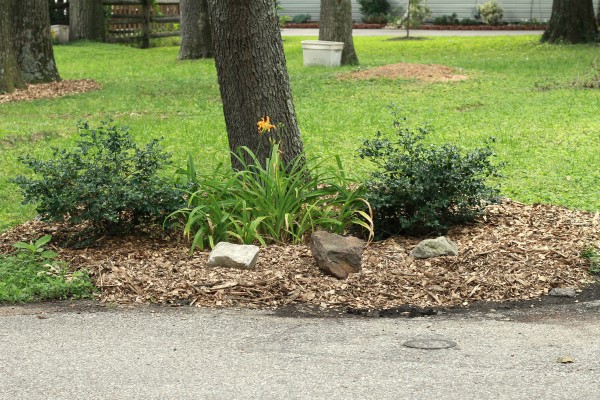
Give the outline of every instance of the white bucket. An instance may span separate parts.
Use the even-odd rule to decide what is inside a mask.
[[[51,28],[51,36],[53,40],[54,41],[60,44],[65,44],[69,42],[69,26],[67,25],[52,25]]]
[[[344,46],[344,42],[338,42],[314,40],[306,40],[301,42],[303,51],[303,66],[309,66],[320,65],[333,67],[340,66],[342,51]]]

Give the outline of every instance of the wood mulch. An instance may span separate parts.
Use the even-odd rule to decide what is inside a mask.
[[[530,206],[506,199],[502,204],[489,206],[479,223],[452,229],[447,236],[459,246],[460,256],[414,261],[408,254],[420,239],[405,237],[398,237],[370,244],[363,254],[363,271],[344,280],[323,275],[317,267],[306,245],[271,245],[260,249],[259,261],[255,270],[245,271],[206,267],[208,252],[197,252],[190,256],[188,244],[176,238],[154,238],[143,236],[102,239],[97,247],[78,250],[54,248],[74,268],[87,268],[101,291],[99,298],[102,302],[184,304],[206,307],[226,307],[273,308],[294,304],[302,304],[325,308],[382,309],[410,305],[421,307],[465,305],[482,301],[501,301],[533,299],[545,295],[554,287],[584,288],[595,280],[588,272],[588,263],[579,256],[582,249],[591,245],[600,246],[600,213],[590,213],[546,205]],[[53,234],[55,243],[65,237],[65,226],[47,225],[38,221],[32,221],[0,234],[0,253],[11,251],[11,245],[18,240],[29,240],[48,233]]]
[[[17,101],[26,101],[42,99],[51,99],[68,95],[77,94],[100,89],[100,85],[95,81],[91,79],[83,79],[79,80],[63,80],[58,82],[44,83],[29,85],[24,89],[16,89],[13,93],[5,94],[0,94],[0,103],[5,103]]]
[[[391,64],[363,70],[353,71],[339,74],[337,78],[341,80],[352,79],[358,79],[362,80],[369,79],[378,79],[382,78],[389,79],[396,79],[400,78],[409,79],[415,79],[426,82],[443,82],[460,81],[468,79],[467,75],[461,74],[454,69],[443,65],[429,64],[399,63],[397,64]]]

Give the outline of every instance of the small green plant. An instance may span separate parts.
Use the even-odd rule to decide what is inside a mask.
[[[287,15],[280,15],[280,12],[283,11],[283,7],[281,6],[279,1],[275,0],[274,2],[274,6],[277,14],[280,28],[281,28],[285,27],[286,23],[291,22],[293,18]]]
[[[300,14],[293,17],[292,22],[297,23],[305,23],[310,21],[312,17],[308,14]]]
[[[51,236],[47,235],[29,243],[19,242],[13,245],[20,251],[15,255],[0,255],[0,303],[26,302],[56,299],[77,298],[89,297],[95,290],[87,271],[70,271],[65,263],[52,260],[58,255],[54,252],[45,249],[45,245],[50,241]]]
[[[391,17],[387,27],[396,29],[402,27],[406,28],[406,37],[409,37],[410,33],[410,29],[417,28],[422,25],[425,20],[431,16],[431,11],[428,6],[426,0],[424,4],[422,0],[409,0],[409,6],[404,14],[398,17]]]
[[[85,122],[79,125],[80,137],[74,150],[53,149],[53,159],[45,161],[26,155],[20,158],[21,162],[31,169],[39,178],[19,176],[13,180],[23,190],[24,204],[37,202],[37,210],[43,220],[64,221],[75,224],[85,222],[98,232],[116,234],[123,233],[137,224],[162,221],[164,217],[184,204],[182,193],[168,180],[159,176],[160,169],[169,164],[170,155],[163,150],[159,140],[153,140],[141,149],[135,144],[127,128],[118,128],[110,121],[104,121],[97,129],[93,129]]]
[[[280,28],[286,27],[285,26],[286,24],[292,21],[292,17],[291,17],[287,15],[282,15],[280,16],[279,17],[279,24]]]
[[[272,143],[270,156],[263,166],[249,148],[241,148],[235,155],[243,167],[239,172],[220,166],[211,174],[204,176],[197,175],[190,157],[187,169],[181,171],[183,179],[196,191],[190,192],[188,206],[172,214],[168,219],[182,221],[184,234],[193,238],[191,252],[196,248],[214,247],[219,241],[235,241],[241,243],[259,243],[263,245],[274,242],[301,242],[307,234],[319,229],[343,233],[352,226],[358,226],[372,233],[372,221],[368,204],[363,198],[364,191],[362,187],[349,188],[351,182],[346,176],[337,157],[338,170],[332,173],[325,173],[320,170],[321,164],[296,162],[287,166],[282,162],[280,149],[277,143]]]
[[[52,235],[45,235],[35,241],[36,242],[30,241],[29,243],[23,242],[16,242],[13,246],[21,251],[21,254],[26,254],[42,260],[49,260],[56,257],[57,253],[53,251],[45,249],[45,245],[50,242]]]
[[[401,233],[419,234],[444,232],[451,225],[472,221],[481,214],[486,205],[497,200],[500,189],[488,185],[486,180],[491,177],[499,177],[497,171],[498,167],[491,162],[492,150],[487,147],[472,150],[463,155],[456,146],[446,144],[441,146],[423,143],[430,131],[426,128],[413,129],[405,125],[405,120],[398,118],[394,112],[396,133],[395,137],[385,136],[379,131],[375,139],[364,140],[359,152],[359,157],[373,162],[378,168],[365,184],[367,191],[366,197],[373,210],[376,239],[380,239]]]
[[[600,249],[593,246],[589,246],[581,252],[581,257],[589,261],[589,272],[596,274],[600,274]]]
[[[503,8],[498,4],[496,0],[491,0],[479,6],[478,7],[479,14],[485,24],[490,25],[498,25],[501,23],[503,16]]]
[[[405,14],[403,18],[403,26],[408,29],[412,29],[420,27],[425,20],[431,16],[431,11],[428,6],[427,1],[419,0],[409,0],[409,5],[408,10]]]

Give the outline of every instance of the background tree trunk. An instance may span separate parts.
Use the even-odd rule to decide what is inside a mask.
[[[329,41],[344,42],[344,47],[342,52],[341,65],[351,65],[358,64],[358,59],[354,48],[352,32],[352,8],[350,0],[321,0],[320,5],[320,17],[319,40]]]
[[[27,83],[35,83],[59,81],[60,79],[54,58],[53,50],[51,42],[49,13],[47,0],[11,0],[12,7],[10,8],[12,24],[13,43],[19,68],[23,79]]]
[[[80,39],[103,41],[105,37],[105,32],[104,9],[102,4],[102,0],[69,0],[69,40],[82,40]]]
[[[9,7],[10,0],[0,0],[0,93],[8,93],[12,92],[17,88],[24,88],[25,84],[21,77],[18,67],[16,57],[13,46],[10,14]]]
[[[213,54],[212,38],[209,20],[207,0],[180,0],[181,30],[181,44],[178,59],[190,59],[211,58]]]
[[[268,115],[272,123],[284,125],[284,130],[278,128],[275,137],[280,143],[283,154],[283,160],[287,164],[298,157],[303,157],[303,148],[293,103],[278,20],[273,0],[209,0],[208,4],[216,64],[230,149],[234,151],[241,146],[248,146],[262,163],[269,154],[269,146],[265,146],[257,131],[257,122]],[[232,156],[232,166],[238,170],[240,165]]]
[[[599,0],[598,4],[596,16],[596,21],[599,28],[600,30],[600,2]]]
[[[553,0],[551,17],[547,28],[542,37],[541,42],[555,43],[559,42],[578,43],[588,42],[594,40],[597,32],[597,25],[595,20],[592,0]]]

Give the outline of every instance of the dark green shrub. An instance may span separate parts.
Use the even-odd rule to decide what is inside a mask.
[[[370,17],[379,16],[384,16],[390,13],[390,3],[386,0],[357,0],[360,5],[360,10],[364,17],[363,21],[368,23],[370,22],[366,20]]]
[[[478,21],[474,19],[469,18],[465,18],[461,20],[460,21],[460,25],[479,25],[482,24]]]
[[[362,18],[363,22],[367,24],[387,24],[390,20],[392,15],[388,14],[371,14],[373,15],[366,16]]]
[[[365,184],[367,188],[367,199],[373,210],[375,236],[379,239],[401,233],[420,234],[445,231],[449,226],[474,220],[483,210],[486,205],[497,200],[499,188],[487,185],[486,178],[499,177],[498,167],[490,162],[493,153],[489,146],[472,150],[463,155],[457,147],[452,145],[430,145],[423,142],[429,131],[425,128],[413,129],[405,126],[396,116],[394,124],[396,131],[395,137],[385,136],[379,131],[375,139],[365,140],[359,150],[359,157],[373,162],[378,168]]]
[[[301,14],[297,15],[292,18],[292,22],[297,23],[303,23],[307,22],[311,20],[311,15],[307,14]]]
[[[53,149],[52,160],[44,161],[25,155],[19,159],[36,174],[38,178],[19,176],[13,181],[20,186],[24,196],[24,204],[37,202],[37,210],[43,220],[60,221],[75,223],[87,222],[96,231],[110,233],[122,233],[138,223],[152,223],[160,221],[170,212],[179,208],[183,203],[182,193],[167,180],[159,176],[160,169],[169,164],[170,155],[163,150],[159,140],[153,140],[141,149],[135,144],[127,128],[118,128],[109,121],[105,121],[96,129],[91,129],[86,122],[79,124],[80,137],[73,150]]]
[[[453,15],[445,15],[438,17],[434,18],[433,23],[435,25],[455,25],[459,24],[459,21],[456,13],[451,14]]]

